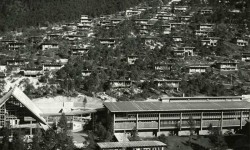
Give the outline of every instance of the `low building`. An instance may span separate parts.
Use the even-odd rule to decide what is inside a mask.
[[[250,62],[250,52],[246,52],[242,53],[242,61],[249,62]]]
[[[182,22],[186,22],[191,20],[192,16],[180,16],[180,21]]]
[[[179,48],[174,47],[173,50],[175,56],[179,57],[194,56],[194,51],[195,47],[177,47]]]
[[[249,44],[248,39],[237,39],[236,44],[239,46],[243,46],[241,47],[248,46],[248,42]]]
[[[209,30],[213,30],[213,27],[216,25],[212,24],[199,24],[198,28],[200,29],[198,30],[204,31],[205,29],[205,31]]]
[[[126,9],[125,16],[128,17],[137,16],[141,14],[142,12],[140,10],[132,9],[128,9],[127,11]]]
[[[176,89],[178,92],[179,87],[179,84],[181,80],[167,80],[163,79],[163,80],[156,79],[155,81],[154,79],[154,83],[158,86],[156,87],[162,88],[164,88],[168,87],[174,89]]]
[[[159,72],[166,71],[171,71],[173,66],[173,63],[156,63],[154,66],[155,71],[161,71]]]
[[[209,15],[213,13],[213,9],[211,8],[201,8],[203,9],[199,10],[199,13],[202,15]]]
[[[100,40],[99,38],[100,44],[105,45],[109,47],[111,47],[115,45],[116,43],[116,39],[114,38],[101,38]]]
[[[91,26],[92,24],[92,19],[87,16],[89,15],[81,15],[80,22],[81,24]]]
[[[129,55],[131,56],[127,56],[127,63],[130,65],[134,65],[137,59],[138,59],[140,58],[136,55]]]
[[[130,88],[133,84],[134,81],[130,80],[125,80],[127,79],[121,80],[123,79],[119,80],[110,80],[109,82],[112,88]]]
[[[184,13],[188,10],[188,6],[175,6],[174,8],[174,12],[177,13]]]
[[[215,32],[208,30],[195,30],[195,35],[197,36],[208,37],[213,36],[211,35]]]
[[[139,134],[149,134],[157,136],[162,133],[173,131],[179,135],[182,135],[189,131],[190,127],[189,123],[190,117],[194,122],[194,126],[196,134],[208,134],[208,128],[211,123],[213,127],[219,127],[222,131],[226,129],[241,129],[245,125],[247,120],[249,120],[250,108],[250,102],[244,101],[240,99],[232,97],[212,98],[208,97],[204,97],[195,99],[197,101],[189,101],[193,98],[182,98],[182,102],[172,102],[170,97],[156,102],[134,101],[112,102],[105,102],[104,105],[106,109],[109,116],[112,117],[112,121],[114,133],[118,133],[129,132],[135,128],[137,129]]]
[[[82,76],[85,77],[87,77],[91,75],[92,71],[93,70],[90,70],[86,69],[88,70],[83,70],[82,72]]]
[[[192,65],[188,67],[188,71],[190,74],[197,73],[205,73],[207,69],[208,68],[211,66],[207,65],[202,65],[198,64],[200,65]]]
[[[61,69],[61,68],[65,66],[61,64],[43,64],[43,71],[57,71]]]
[[[112,19],[110,19],[111,24],[116,26],[117,25],[123,22],[124,20],[125,19],[114,18]]]
[[[20,73],[24,75],[24,76],[31,77],[36,77],[42,75],[43,75],[43,71],[42,68],[25,68],[25,69],[20,71]]]
[[[126,142],[105,142],[97,143],[99,150],[166,150],[167,145],[159,141],[128,141]]]
[[[215,37],[209,37],[203,40],[201,40],[202,45],[205,46],[217,46],[217,44],[220,39],[221,38]]]
[[[56,43],[43,43],[39,46],[41,50],[42,48],[43,52],[44,50],[53,49],[59,49],[59,45]]]
[[[237,71],[238,69],[238,62],[234,61],[224,61],[222,62],[216,62],[215,67],[216,65],[216,69],[217,68],[221,71]]]
[[[8,43],[8,49],[11,50],[19,50],[21,48],[25,48],[26,47],[25,43],[19,42],[10,42],[12,43]]]
[[[89,48],[73,48],[70,50],[70,54],[74,56],[82,56],[88,54],[89,50]]]
[[[28,64],[29,62],[23,59],[9,59],[11,60],[6,60],[7,67],[8,66],[24,66]]]

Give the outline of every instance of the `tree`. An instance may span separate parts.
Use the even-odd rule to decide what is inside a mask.
[[[68,128],[67,125],[67,119],[65,115],[65,113],[62,113],[61,117],[60,118],[58,123],[58,127],[59,127],[65,132],[66,132]]]
[[[209,138],[211,142],[215,147],[221,150],[223,150],[227,148],[227,145],[223,136],[219,127],[213,127],[211,123],[208,128],[209,130]]]
[[[165,134],[161,134],[158,138],[161,142],[166,143],[167,143],[167,136]]]
[[[131,137],[128,139],[131,141],[140,141],[141,140],[138,134],[138,129],[137,131],[136,127],[134,127],[131,132]]]
[[[84,111],[87,103],[87,99],[88,98],[84,97],[83,101]]]
[[[14,150],[26,150],[27,147],[26,146],[23,139],[23,135],[20,130],[16,131],[15,131],[13,135],[13,139],[11,149]]]
[[[3,136],[2,143],[2,147],[1,145],[0,149],[5,150],[9,150],[10,148],[9,138],[10,134],[10,130],[7,128],[2,128],[0,132],[1,134],[0,135]]]
[[[195,135],[194,134],[195,128],[195,121],[191,115],[190,114],[188,122],[190,134],[189,139],[189,144],[191,141],[191,136]]]
[[[36,128],[36,130],[32,140],[32,149],[35,150],[42,150],[42,146],[41,146],[43,141],[42,137],[42,133],[40,128]]]

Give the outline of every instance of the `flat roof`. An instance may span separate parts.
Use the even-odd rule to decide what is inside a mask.
[[[156,102],[135,101],[125,101],[121,102],[105,102],[104,105],[112,112],[143,112],[147,111],[149,112],[156,111],[154,112],[165,111],[163,112],[170,111],[187,111],[202,110],[206,111],[213,110],[235,110],[250,109],[250,102],[244,101],[237,101],[217,102],[208,101],[204,102],[160,102],[162,101]]]
[[[105,142],[97,143],[99,147],[103,149],[104,148],[122,148],[143,147],[151,147],[156,146],[160,147],[167,146],[167,145],[159,141],[131,141],[127,142]]]

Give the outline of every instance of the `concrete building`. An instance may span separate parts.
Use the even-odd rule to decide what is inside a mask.
[[[112,119],[114,133],[130,132],[134,128],[138,129],[139,134],[159,135],[161,133],[172,131],[179,135],[189,134],[188,133],[190,127],[188,123],[190,118],[194,120],[196,134],[208,134],[208,127],[211,123],[214,127],[218,127],[222,130],[227,129],[241,129],[245,125],[247,120],[249,120],[250,108],[250,102],[244,101],[243,102],[242,97],[199,97],[195,98],[189,97],[174,97],[172,98],[170,97],[156,102],[134,101],[112,102],[108,102],[104,103],[105,108]]]

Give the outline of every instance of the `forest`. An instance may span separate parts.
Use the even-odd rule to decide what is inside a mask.
[[[19,28],[33,26],[37,26],[48,25],[49,23],[64,22],[75,21],[80,18],[81,15],[84,14],[94,17],[99,16],[105,14],[111,14],[139,4],[146,1],[140,0],[125,0],[127,1],[121,0],[52,0],[54,1],[48,0],[0,0],[0,32],[11,30],[15,30]]]

